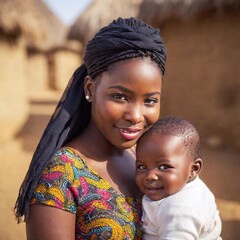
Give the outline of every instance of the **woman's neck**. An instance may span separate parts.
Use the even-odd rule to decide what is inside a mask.
[[[88,158],[94,159],[97,161],[107,161],[110,159],[123,156],[128,150],[124,149],[120,149],[111,144],[95,127],[95,126],[91,124],[86,128],[87,129],[83,132],[77,137],[71,141],[67,144],[66,145],[71,147],[75,149],[83,155]]]

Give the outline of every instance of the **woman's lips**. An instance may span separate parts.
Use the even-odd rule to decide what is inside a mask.
[[[121,136],[127,140],[132,140],[138,138],[140,134],[141,130],[141,129],[124,128],[119,128],[119,132]]]

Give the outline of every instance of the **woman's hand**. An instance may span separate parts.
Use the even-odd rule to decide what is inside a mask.
[[[27,240],[66,240],[75,240],[75,221],[76,215],[66,211],[57,208],[39,204],[35,204],[30,207],[28,220],[26,224],[27,234]]]

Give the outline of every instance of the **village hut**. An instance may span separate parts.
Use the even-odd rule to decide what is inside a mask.
[[[53,13],[48,7],[42,0],[32,0],[34,7],[33,11],[37,12],[39,15],[41,27],[44,29],[46,36],[45,40],[33,45],[31,44],[28,45],[27,53],[28,55],[28,76],[29,78],[28,83],[28,87],[29,91],[35,93],[35,92],[44,91],[48,90],[53,85],[52,81],[51,76],[54,76],[53,71],[55,72],[55,70],[49,62],[52,54],[49,54],[49,50],[58,46],[64,45],[65,41],[66,34],[67,28]]]
[[[81,52],[82,48],[80,43],[77,41],[67,41],[66,36],[68,29],[53,13],[48,7],[42,0],[33,0],[35,5],[37,9],[41,15],[42,22],[47,33],[47,39],[37,46],[28,46],[29,74],[29,79],[34,79],[34,81],[29,81],[29,88],[34,92],[41,90],[62,90],[66,87],[67,83],[71,76],[73,72],[81,63]]]
[[[29,44],[27,49],[28,61],[28,88],[30,92],[39,91],[43,91],[48,89],[50,80],[49,79],[49,67],[47,53],[48,49],[55,45],[55,44],[59,44],[63,41],[65,32],[64,31],[64,26],[59,20],[48,8],[42,0],[33,0],[34,7],[33,11],[38,13],[42,27],[43,27],[46,34],[45,40],[33,45]]]
[[[71,27],[67,37],[68,39],[72,39],[80,41],[85,48],[87,42],[91,39],[100,28],[108,24],[113,20],[119,17],[135,17],[138,12],[138,7],[142,0],[130,0],[132,1],[126,0],[119,1],[111,0],[92,0],[84,12],[80,15],[76,21]]]
[[[0,99],[0,129],[1,133],[0,138],[0,142],[5,141],[11,138],[16,134],[28,117],[30,97],[50,89],[64,88],[58,85],[58,81],[63,82],[61,78],[65,77],[65,87],[72,73],[81,62],[81,47],[79,43],[69,43],[65,40],[67,27],[63,25],[59,19],[51,12],[42,0],[0,0],[0,62],[1,66],[0,77],[0,88],[1,92]],[[64,63],[63,62],[62,58],[66,59]]]
[[[49,86],[48,84],[49,89],[56,90],[62,92],[66,87],[68,82],[72,76],[74,71],[82,64],[82,46],[80,42],[79,41],[71,40],[73,41],[70,40],[66,41],[65,45],[60,45],[50,48],[48,52],[48,58],[49,76],[48,75],[49,82]]]
[[[0,92],[1,90],[0,99],[0,143],[6,142],[14,136],[14,135],[26,120],[29,108],[27,96],[27,63],[27,54],[26,50],[27,44],[36,44],[46,38],[45,33],[39,26],[37,13],[31,13],[32,8],[31,1],[4,0],[0,0],[0,63],[1,67],[0,76]]]
[[[205,142],[213,146],[228,146],[240,149],[240,127],[239,123],[240,119],[240,73],[239,62],[240,50],[239,46],[240,40],[240,0],[234,0],[144,0],[140,6],[138,17],[152,25],[159,28],[166,43],[168,59],[167,64],[167,73],[165,77],[161,111],[162,115],[178,115],[186,118],[192,121],[198,128]]]

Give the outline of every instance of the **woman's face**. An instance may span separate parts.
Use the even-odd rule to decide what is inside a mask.
[[[160,101],[162,82],[162,75],[160,70],[154,62],[146,58],[147,59],[135,59],[122,61],[114,64],[110,67],[109,71],[103,73],[94,81],[89,77],[85,83],[85,89],[90,97],[90,102],[92,103],[91,116],[92,117],[91,124],[96,131],[94,131],[95,136],[100,134],[102,138],[104,138],[113,145],[118,148],[123,149],[132,147],[143,133],[156,122],[160,114]]]
[[[191,155],[187,153],[187,151],[181,138],[176,136],[167,135],[161,134],[154,134],[143,137],[138,143],[136,150],[136,155],[137,159],[136,164],[136,182],[140,189],[142,193],[147,195],[150,199],[155,201],[160,200],[179,191],[189,180],[191,174],[193,161]]]

